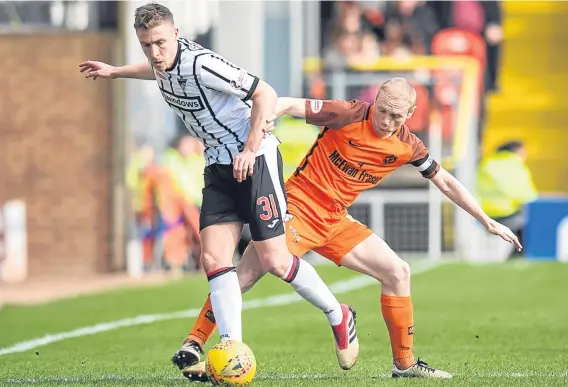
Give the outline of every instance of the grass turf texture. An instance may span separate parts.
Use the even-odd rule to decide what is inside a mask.
[[[380,313],[380,286],[376,285],[339,295],[339,299],[356,307],[361,354],[357,365],[349,372],[339,370],[334,354],[332,334],[323,315],[305,302],[243,311],[244,339],[256,355],[259,370],[253,386],[396,386],[425,385],[464,386],[563,386],[568,384],[568,323],[568,265],[557,263],[523,264],[511,263],[474,266],[459,263],[442,266],[414,277],[412,286],[415,318],[415,353],[434,366],[454,373],[454,379],[447,381],[389,380],[391,363],[388,335]],[[180,386],[191,385],[169,361],[194,320],[186,318],[129,327],[63,341],[21,353],[0,356],[0,386],[13,385]],[[192,278],[162,286],[116,291],[30,307],[6,306],[0,313],[0,348],[6,348],[18,342],[94,324],[151,313],[161,313],[200,307],[208,290],[205,278]],[[291,292],[290,287],[278,279],[267,277],[245,296],[247,300]],[[329,284],[358,274],[330,266],[318,266],[318,271]],[[210,346],[219,339],[216,332]]]

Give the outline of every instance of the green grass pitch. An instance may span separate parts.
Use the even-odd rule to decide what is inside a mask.
[[[390,348],[379,305],[380,285],[371,285],[337,295],[340,301],[351,304],[356,310],[361,353],[358,363],[348,372],[341,371],[336,363],[331,332],[323,315],[305,302],[245,310],[243,314],[244,339],[256,353],[258,372],[252,386],[484,386],[568,386],[568,265],[559,263],[528,263],[523,262],[487,265],[446,264],[415,276],[412,285],[415,319],[415,353],[431,365],[454,373],[454,379],[441,381],[390,379]],[[58,386],[192,386],[169,361],[193,322],[194,318],[174,316],[169,319],[115,329],[84,336],[80,331],[74,337],[24,351],[0,356],[0,386],[33,385]],[[116,291],[28,307],[7,306],[0,311],[0,351],[27,340],[142,315],[167,313],[200,307],[208,291],[205,278],[188,278],[159,287],[146,287]],[[244,299],[255,300],[292,292],[288,285],[274,278],[266,277]],[[328,284],[359,276],[347,269],[318,265],[317,269]]]

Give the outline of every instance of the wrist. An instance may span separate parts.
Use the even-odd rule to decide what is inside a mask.
[[[480,222],[483,226],[486,229],[490,227],[492,220],[492,219],[485,214],[483,214],[481,219]]]
[[[258,147],[256,147],[256,150],[252,145],[246,144],[245,145],[243,151],[244,152],[256,153],[258,149]]]
[[[111,78],[115,79],[123,77],[122,76],[122,70],[121,72],[122,67],[113,67],[113,68],[111,71]]]

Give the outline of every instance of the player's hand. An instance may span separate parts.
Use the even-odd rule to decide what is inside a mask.
[[[262,130],[263,130],[264,134],[264,138],[266,138],[268,133],[272,132],[275,128],[275,124],[274,119],[270,118],[272,119],[267,120],[266,123],[266,124]]]
[[[491,220],[486,227],[487,231],[492,234],[499,236],[504,240],[510,243],[514,244],[517,251],[522,251],[522,246],[519,241],[516,235],[507,227],[493,220]]]
[[[255,152],[244,150],[235,157],[234,162],[233,175],[235,179],[239,182],[246,181],[247,175],[252,176],[255,162],[256,156]]]
[[[98,77],[103,78],[109,78],[113,79],[117,78],[116,67],[112,66],[103,62],[95,61],[87,61],[80,64],[80,72],[85,74],[85,78],[93,78],[95,81]]]

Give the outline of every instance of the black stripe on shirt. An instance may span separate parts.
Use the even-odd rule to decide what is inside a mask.
[[[199,128],[201,128],[201,131],[207,134],[214,140],[219,144],[221,143],[214,135],[214,134],[207,131],[205,129],[193,111],[189,111],[189,112]],[[218,149],[214,148],[217,152],[217,155],[215,159],[218,164],[220,160],[220,152]],[[178,66],[177,71],[178,77],[182,78],[181,77],[181,66]],[[202,138],[203,142],[206,147],[211,147],[211,145],[207,143],[205,138]],[[170,80],[170,84],[173,90],[172,76],[168,73]],[[224,146],[229,154],[232,158],[232,155],[227,146]],[[185,92],[185,88],[181,87],[185,97],[187,97],[187,93]],[[184,122],[185,120],[185,114],[184,116]],[[200,136],[197,137],[201,138]]]
[[[241,100],[246,101],[247,101],[251,99],[253,94],[257,87],[260,80],[258,77],[251,74],[247,72],[248,75],[254,78],[253,82],[250,89],[248,91],[246,96]],[[242,69],[237,66],[236,66],[223,58],[213,54],[211,56],[216,59],[226,64],[235,69],[241,70]],[[241,90],[245,91],[247,90],[242,89]],[[229,81],[227,80],[227,82],[231,82]]]
[[[259,83],[259,79],[258,77],[254,77],[254,80],[252,85],[246,96],[243,99],[245,102],[251,99]]]
[[[202,56],[209,53],[202,53],[194,57],[193,68],[193,74],[195,82],[206,105],[214,121],[221,127],[230,133],[235,139],[240,146],[244,146],[244,142],[239,139],[237,134],[228,127],[219,121],[210,105],[206,95],[199,81],[196,70],[197,64],[197,59]]]

